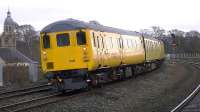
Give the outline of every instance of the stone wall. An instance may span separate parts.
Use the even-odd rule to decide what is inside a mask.
[[[10,65],[6,65],[8,66],[4,66],[3,69],[3,81],[5,85],[18,84],[20,85],[25,83],[29,82],[28,73],[29,75],[29,70],[28,66],[22,66]]]
[[[39,75],[38,72],[38,68],[37,64],[8,64],[0,66],[0,84],[1,84],[0,86],[7,86],[15,84],[20,85],[25,85],[25,84],[38,81],[40,77],[37,75]],[[2,85],[1,83],[2,81]]]

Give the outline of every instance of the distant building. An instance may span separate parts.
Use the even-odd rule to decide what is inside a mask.
[[[18,50],[17,41],[27,41],[24,39],[26,39],[24,35],[19,35],[22,34],[27,34],[27,37],[31,38],[31,35],[35,34],[33,33],[23,33],[26,31],[32,28],[31,25],[22,25],[20,26],[12,19],[11,14],[11,13],[8,9],[6,20],[5,18],[3,32],[0,36],[0,86],[1,86],[8,83],[16,83],[30,80],[31,81],[37,81],[38,77],[38,63],[34,61],[23,53]],[[23,47],[23,51],[28,49],[29,51],[28,47]],[[18,31],[22,31],[22,33],[20,32]]]
[[[8,9],[6,20],[5,18],[4,25],[4,29],[2,35],[0,37],[0,57],[6,64],[13,63],[33,63],[33,61],[29,58],[27,57],[16,48],[16,41],[17,33],[18,29],[22,26],[20,26],[13,20],[11,16],[11,13]],[[25,49],[27,49],[26,47]]]
[[[12,48],[16,48],[16,33],[15,33],[17,28],[19,25],[14,21],[13,20],[11,16],[11,13],[8,9],[6,20],[5,18],[4,25],[4,29],[2,35],[0,37],[0,47]]]

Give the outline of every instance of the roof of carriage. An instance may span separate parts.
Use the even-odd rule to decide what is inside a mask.
[[[93,29],[98,31],[107,32],[116,33],[126,35],[132,35],[136,36],[141,35],[138,32],[126,30],[121,29],[117,28],[110,27],[102,25],[95,21],[86,22],[74,19],[65,19],[67,20],[63,20],[57,21],[48,25],[42,29],[41,33],[47,32],[45,33],[53,32],[57,32],[69,30],[84,29]]]

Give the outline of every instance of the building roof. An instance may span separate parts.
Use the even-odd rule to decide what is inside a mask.
[[[44,28],[42,29],[41,33],[47,32],[46,33],[52,32],[56,32],[69,30],[82,29],[93,29],[98,31],[107,32],[122,34],[127,35],[139,35],[139,33],[134,31],[130,31],[116,28],[105,26],[102,25],[95,21],[86,22],[73,19],[68,19],[64,20],[61,20],[48,25]]]
[[[34,63],[32,60],[25,56],[17,50],[13,48],[0,48],[0,58],[6,63]]]
[[[8,9],[7,16],[4,22],[4,26],[11,26],[15,28],[19,25],[14,21],[13,20],[11,16],[11,13]]]

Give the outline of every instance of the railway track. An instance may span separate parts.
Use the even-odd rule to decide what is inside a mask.
[[[49,104],[64,100],[65,99],[71,98],[75,96],[77,96],[77,94],[75,94],[74,95],[75,91],[70,90],[66,91],[66,94],[59,92],[52,91],[52,87],[46,84],[45,85],[41,85],[33,87],[31,87],[20,89],[9,91],[5,91],[0,93],[0,112],[17,112],[24,111],[29,109],[38,107],[40,106]],[[24,96],[28,97],[24,99]],[[83,93],[81,92],[76,92],[77,93]],[[13,99],[15,100],[13,103]],[[17,100],[14,99],[18,98],[17,99]]]
[[[46,84],[44,84],[42,85],[31,87],[20,89],[9,91],[5,91],[0,93],[0,112],[15,112],[22,111],[22,110],[37,106],[42,105],[40,104],[45,104],[50,103],[50,101],[46,100],[52,98],[62,93],[56,93],[52,91],[50,86]],[[26,97],[24,100],[24,96],[28,97],[28,100]],[[13,103],[13,99],[17,101],[15,101]],[[18,100],[15,99],[17,98]],[[12,101],[9,101],[10,100]]]
[[[26,88],[10,91],[5,91],[0,93],[0,100],[2,100],[6,99],[20,96],[25,95],[26,95],[30,94],[44,91],[48,91],[51,90],[50,86],[49,86],[45,84],[46,85],[41,85],[33,87]]]
[[[66,94],[61,93],[59,92],[55,92],[50,94],[46,96],[39,97],[37,98],[24,101],[19,102],[6,105],[2,106],[0,106],[0,112],[2,111],[5,112],[17,112],[26,111],[26,110],[38,107],[49,104],[65,100],[68,100],[72,98],[77,97],[78,94],[81,95],[89,94],[87,93],[89,92],[77,92],[75,95],[73,90],[70,90],[66,92]],[[82,94],[80,94],[78,93],[80,93]]]
[[[200,83],[192,92],[188,97],[184,99],[181,103],[171,110],[171,112],[181,112],[194,98],[200,91]],[[196,68],[200,70],[200,64],[196,62],[192,62],[182,61],[184,63],[188,63],[192,65]]]
[[[23,111],[25,112],[25,111],[30,109],[39,107],[49,104],[55,103],[61,101],[67,100],[77,97],[87,95],[91,93],[87,91],[77,90],[69,90],[64,94],[61,92],[52,92],[45,95],[45,94],[40,97],[35,98],[26,100],[24,101],[17,102],[15,103],[11,103],[4,105],[0,106],[0,112],[19,112]],[[100,88],[95,88],[98,89],[102,89]],[[110,82],[109,84],[111,84]]]
[[[46,104],[53,102],[49,100],[49,99],[59,95],[61,95],[61,93],[53,93],[53,94],[45,96],[40,97],[33,99],[28,100],[19,102],[6,105],[1,106],[0,109],[1,110],[7,111],[10,112],[17,112],[31,108]],[[34,103],[35,101],[35,105]]]
[[[199,92],[200,90],[200,83],[195,90],[185,99],[177,106],[172,110],[170,111],[173,112],[179,112],[183,110],[183,108],[187,106]]]
[[[42,84],[44,85],[40,85],[32,87],[23,88],[21,89],[11,90],[7,91],[9,90],[6,90],[2,92],[0,92],[0,95],[11,93],[23,91],[29,90],[42,87],[49,86],[46,84]]]

